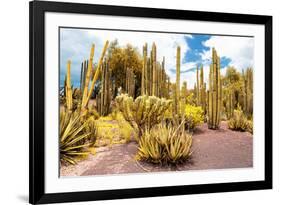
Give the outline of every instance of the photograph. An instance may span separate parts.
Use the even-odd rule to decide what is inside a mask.
[[[255,48],[255,40],[254,36],[239,35],[177,32],[94,28],[72,27],[61,26],[58,30],[58,60],[59,83],[58,92],[59,103],[58,107],[59,129],[58,139],[59,147],[59,177],[69,177],[103,175],[130,174],[135,173],[150,174],[158,172],[183,172],[229,169],[253,169],[253,140],[255,136],[253,118],[254,98]]]

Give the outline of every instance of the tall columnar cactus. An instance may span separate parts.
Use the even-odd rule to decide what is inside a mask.
[[[88,65],[88,60],[86,60],[81,63],[81,68],[80,83],[80,89],[83,94],[83,91],[85,84],[86,77]]]
[[[157,75],[156,80],[157,84],[156,85],[156,96],[160,97],[160,91],[161,77],[161,66],[159,62],[157,62],[157,68],[156,73],[157,71],[156,75],[157,73],[156,77]]]
[[[199,95],[200,105],[203,109],[205,114],[206,112],[206,84],[204,82],[204,73],[203,66],[201,66],[200,73],[200,83],[199,88],[200,86]]]
[[[156,74],[157,76],[156,69],[157,69],[156,66],[156,47],[155,43],[153,43],[152,48],[152,70],[153,74],[151,75],[153,75],[152,80],[152,95],[156,96],[156,76],[157,78]]]
[[[82,62],[81,65],[80,79],[80,89],[82,92],[82,88],[85,86],[83,86],[84,80],[84,62]]]
[[[204,79],[203,66],[201,66],[200,71],[200,75],[199,90],[199,103],[202,108],[204,107],[204,101],[203,96],[204,98],[204,92],[203,94],[204,90]]]
[[[164,95],[167,91],[167,79],[165,69],[165,58],[164,56],[162,62],[157,61],[156,43],[152,43],[152,48],[150,52],[150,58],[148,55],[147,45],[146,43],[143,47],[143,63],[141,79],[141,95],[149,95],[149,96],[153,95],[159,97],[164,97]],[[127,89],[127,79],[126,81],[126,91]],[[127,73],[127,69],[125,72]]]
[[[207,96],[206,91],[206,83],[203,84],[202,92],[202,96],[201,94],[202,98],[202,104],[204,106],[202,106],[205,114],[207,111],[207,107],[206,103],[207,105],[206,98],[206,94]]]
[[[103,48],[102,53],[99,60],[97,67],[94,74],[92,78],[91,85],[90,84],[90,80],[91,74],[93,71],[92,64],[93,66],[93,61],[95,45],[93,44],[91,49],[90,56],[88,63],[88,67],[86,76],[85,83],[83,90],[82,102],[81,104],[82,110],[81,108],[82,115],[86,114],[86,113],[88,109],[88,104],[94,90],[96,81],[97,81],[99,77],[100,71],[103,61],[103,59],[104,57],[109,44],[109,40],[108,42],[107,40]],[[89,88],[90,85],[90,90]]]
[[[102,116],[108,115],[108,114],[110,110],[111,98],[112,100],[111,92],[110,73],[107,59],[105,59],[101,70],[101,88],[98,94],[97,99],[97,109],[100,115],[104,115]]]
[[[64,84],[63,95],[66,100],[66,90],[67,88],[66,84],[67,78],[67,74],[65,75]]]
[[[244,77],[244,86],[245,94],[244,92],[245,98],[244,112],[249,115],[251,115],[253,112],[253,72],[252,68],[247,68]]]
[[[219,127],[220,122],[221,102],[222,97],[221,92],[221,86],[220,65],[220,59],[217,55],[217,53],[215,49],[213,47],[212,52],[212,64],[210,65],[209,80],[209,84],[208,101],[209,99],[208,106],[208,127],[211,129],[218,129]]]
[[[147,81],[146,83],[147,79],[147,42],[143,47],[143,61],[142,74],[141,89],[141,95],[143,95],[147,94]]]
[[[175,99],[175,114],[178,115],[179,113],[180,107],[179,109],[180,103],[180,75],[180,46],[177,47],[176,60],[176,82]]]
[[[181,88],[181,101],[182,101],[186,104],[187,103],[188,89],[187,85],[187,81],[184,81]]]
[[[151,70],[150,61],[151,61],[149,56],[148,58],[147,56],[147,60],[146,73],[147,74],[146,81],[146,89],[147,93],[145,94],[150,95],[151,95],[151,72],[150,68]]]
[[[67,110],[70,112],[72,112],[73,106],[72,92],[71,79],[71,62],[69,59],[67,62],[67,69],[66,82],[66,86],[65,90],[66,94],[66,100]]]
[[[148,82],[147,81],[148,90],[148,95],[151,96],[152,94],[152,57],[151,59],[152,55],[152,51],[150,51],[150,56],[147,61],[148,61],[147,64]]]
[[[204,81],[204,75],[203,66],[201,66],[200,70],[197,66],[196,77],[196,86],[194,87],[196,96],[196,102],[197,106],[201,106],[205,113],[206,111],[206,87]],[[204,87],[205,85],[205,89]]]
[[[170,88],[171,90],[170,86],[171,82],[170,84],[170,77],[166,77],[168,78],[167,87],[167,97],[171,96],[170,95]]]
[[[86,109],[87,104],[86,103],[88,95],[88,89],[90,81],[91,73],[93,62],[95,48],[95,44],[93,44],[91,48],[91,50],[88,64],[86,76],[83,90],[82,103],[82,108]]]
[[[161,92],[161,96],[159,97],[167,97],[167,88],[166,86],[167,82],[165,70],[165,57],[163,57],[162,64],[162,73],[161,71],[162,77]]]
[[[125,89],[127,94],[128,92],[128,95],[134,97],[135,93],[135,75],[132,69],[128,68],[126,70],[126,84]]]
[[[199,79],[199,69],[197,65],[196,72],[196,102],[197,106],[200,106],[200,85],[199,82],[200,84]]]
[[[153,63],[152,48],[150,51],[150,55],[148,64],[149,74],[149,96],[153,95],[152,94],[153,88]]]
[[[234,108],[234,95],[232,90],[230,90],[228,94],[227,101],[227,115],[228,119],[232,117],[233,116]]]

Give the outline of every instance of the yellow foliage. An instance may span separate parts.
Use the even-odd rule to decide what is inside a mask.
[[[119,127],[120,137],[124,139],[126,143],[131,141],[131,136],[134,135],[135,137],[134,130],[130,125],[130,124],[125,121],[122,122],[119,122]]]
[[[130,141],[132,136],[136,136],[134,130],[130,125],[124,118],[122,114],[120,112],[116,112],[114,116],[115,120],[112,115],[101,117],[97,120],[95,120],[95,124],[97,132],[97,141],[96,146],[105,146],[109,145],[110,146],[114,144],[126,143]]]

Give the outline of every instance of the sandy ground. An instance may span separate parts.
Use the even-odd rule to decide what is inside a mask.
[[[132,142],[125,144],[120,144],[104,147],[96,148],[96,155],[91,155],[86,159],[80,162],[76,165],[62,166],[60,170],[60,176],[76,176],[99,175],[109,174],[130,173],[151,172],[172,171],[195,170],[216,169],[253,167],[253,139],[251,134],[247,132],[242,132],[232,131],[227,128],[226,122],[222,122],[219,130],[212,130],[208,129],[206,124],[199,126],[193,133],[192,157],[186,162],[175,167],[169,166],[152,165],[152,164],[134,160],[134,157],[137,150],[137,142]]]

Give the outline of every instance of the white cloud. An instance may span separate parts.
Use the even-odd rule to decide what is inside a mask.
[[[242,37],[222,36],[212,36],[210,39],[204,42],[204,45],[211,48],[214,47],[216,48],[217,52],[220,57],[224,56],[231,59],[231,61],[229,65],[233,66],[239,70],[241,71],[241,70],[246,68],[250,66],[253,67],[254,65],[254,39],[249,37]],[[211,50],[202,53],[202,58],[203,60],[212,58],[211,57]]]
[[[254,39],[249,37],[243,37],[223,36],[212,36],[211,38],[203,43],[206,47],[213,48],[214,46],[217,52],[220,57],[226,57],[231,60],[228,66],[233,66],[241,72],[245,68],[254,66]],[[206,62],[203,64],[204,68],[204,79],[206,83],[208,88],[209,65],[212,54],[211,55],[212,49],[208,50],[210,51],[205,51],[201,54],[203,62]],[[221,74],[225,76],[226,70],[224,66],[221,70]]]

